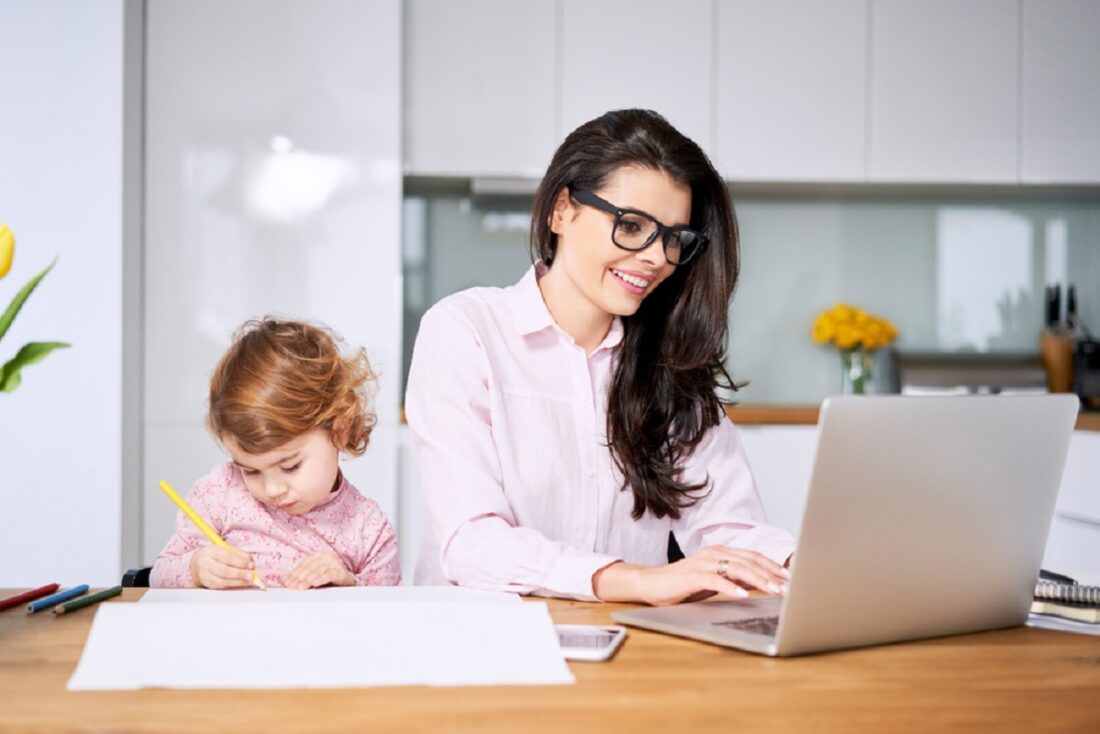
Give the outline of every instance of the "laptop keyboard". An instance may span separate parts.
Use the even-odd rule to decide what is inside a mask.
[[[776,636],[779,618],[778,616],[769,616],[767,617],[757,617],[711,623],[714,625],[761,635],[772,636]]]

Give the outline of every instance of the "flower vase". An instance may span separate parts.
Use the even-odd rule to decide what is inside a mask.
[[[862,347],[858,347],[851,349],[840,350],[842,365],[842,394],[848,394],[861,395],[871,392],[872,382],[872,352]]]

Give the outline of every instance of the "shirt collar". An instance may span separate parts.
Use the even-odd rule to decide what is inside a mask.
[[[515,329],[520,336],[526,336],[550,328],[558,329],[566,337],[572,339],[558,327],[543,299],[537,281],[547,272],[548,268],[543,261],[539,260],[532,265],[521,279],[509,289],[508,295]],[[613,349],[621,342],[623,335],[622,319],[615,315],[607,335],[593,354],[606,349]]]
[[[556,325],[544,301],[537,283],[538,278],[547,272],[547,266],[540,260],[530,267],[521,280],[511,287],[508,294],[514,326],[518,334],[522,337]]]

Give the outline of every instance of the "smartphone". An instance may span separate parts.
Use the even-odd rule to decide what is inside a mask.
[[[558,634],[559,644],[565,658],[570,660],[605,661],[611,658],[622,644],[627,634],[626,628],[621,626],[583,625],[559,624],[555,626]]]

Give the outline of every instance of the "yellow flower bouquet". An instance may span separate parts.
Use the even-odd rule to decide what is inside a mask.
[[[840,350],[844,371],[844,381],[845,391],[857,394],[865,393],[871,378],[871,357],[874,350],[887,345],[897,337],[897,329],[890,321],[843,302],[839,302],[829,309],[821,312],[815,317],[812,328],[812,340],[821,345],[833,343]]]

